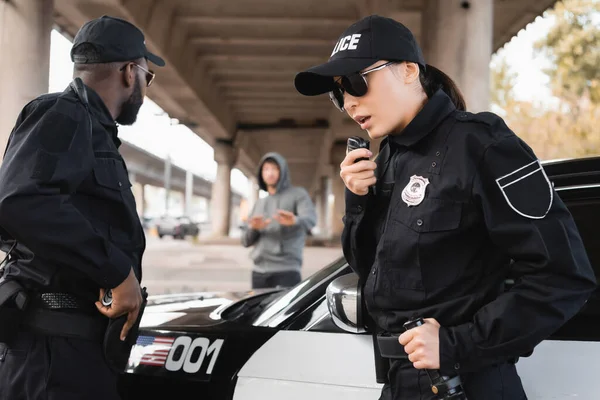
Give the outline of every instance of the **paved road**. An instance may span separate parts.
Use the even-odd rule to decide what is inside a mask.
[[[189,241],[174,240],[168,236],[162,239],[149,235],[147,239],[147,248],[143,261],[144,276],[142,284],[148,288],[149,294],[158,294],[197,291],[246,290],[250,289],[250,280],[251,262],[248,256],[250,250],[236,244],[202,244]],[[340,248],[315,247],[305,247],[305,260],[302,273],[305,278],[342,255]]]

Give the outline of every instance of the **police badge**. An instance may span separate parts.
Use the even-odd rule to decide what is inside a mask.
[[[423,200],[425,196],[426,186],[430,183],[428,179],[416,175],[412,175],[407,186],[403,190],[401,196],[403,201],[409,206],[416,206],[420,204]]]

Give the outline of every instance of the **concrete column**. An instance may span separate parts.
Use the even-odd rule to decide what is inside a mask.
[[[345,213],[345,185],[339,174],[340,172],[340,165],[346,154],[346,141],[336,141],[332,146],[331,153],[331,160],[332,164],[331,173],[331,191],[334,196],[334,201],[332,213],[331,228],[331,237],[335,240],[341,238],[341,234],[344,226],[342,220]]]
[[[185,193],[184,204],[185,212],[186,216],[191,217],[192,209],[193,186],[193,173],[190,171],[186,171],[186,180]]]
[[[318,220],[318,224],[320,236],[325,237],[330,237],[329,199],[329,195],[331,191],[330,185],[331,179],[331,170],[330,173],[321,177],[320,180],[318,193],[316,195],[316,204]]]
[[[249,194],[248,204],[249,210],[250,212],[258,200],[259,198],[259,187],[255,177],[248,179],[249,190],[250,196]]]
[[[238,206],[239,212],[238,218],[236,217],[232,218],[233,221],[237,221],[246,222],[249,216],[252,211],[254,206],[258,200],[259,197],[258,186],[256,182],[256,178],[252,177],[248,177],[248,196],[241,199],[239,207]]]
[[[164,178],[163,178],[165,193],[165,215],[168,215],[169,211],[171,186],[171,161],[170,156],[167,156],[165,160],[164,171]]]
[[[48,92],[49,76],[50,40],[53,21],[53,0],[5,0],[0,2],[0,52],[2,59],[0,66],[0,159],[3,155],[7,141],[19,113],[23,106],[31,100],[40,95]]]
[[[142,217],[145,216],[146,204],[146,195],[145,190],[146,192],[146,184],[141,183],[141,188],[140,195],[141,199],[139,207],[140,211],[140,214]]]
[[[231,143],[223,141],[218,141],[214,147],[214,157],[217,164],[217,172],[215,181],[212,187],[211,207],[212,231],[212,235],[218,237],[229,236],[231,209],[231,170],[236,161],[236,151]]]
[[[319,188],[315,193],[315,197],[313,201],[314,202],[317,214],[317,226],[319,234],[319,236],[325,236],[323,230],[324,224],[325,226],[324,218],[324,214],[322,211],[323,208],[321,192],[321,188]]]
[[[488,110],[490,103],[490,77],[489,64],[491,59],[493,44],[493,0],[464,1],[460,0],[426,0],[426,7],[423,13],[422,26],[422,46],[426,62],[440,69],[451,77],[455,81],[465,97],[468,110],[474,112]]]
[[[129,170],[129,180],[131,184],[131,190],[134,196],[136,204],[136,209],[139,216],[142,217],[144,214],[144,209],[143,200],[144,202],[143,193],[144,185],[137,182],[137,173]]]

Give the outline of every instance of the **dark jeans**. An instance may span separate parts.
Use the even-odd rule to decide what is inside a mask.
[[[468,400],[528,400],[515,366],[512,362],[483,368],[476,372],[461,375],[462,386]],[[392,362],[388,376],[391,383],[384,385],[380,400],[436,400],[440,398],[432,393],[429,379],[425,370],[416,370],[408,360],[400,360]]]
[[[27,331],[22,331],[10,346],[0,343],[0,399],[17,400],[120,400],[116,384],[117,376],[109,368],[105,362],[101,343],[78,339],[40,335]]]
[[[264,273],[252,271],[252,289],[284,287],[290,287],[298,284],[301,280],[301,275],[299,271],[294,271],[274,272]]]

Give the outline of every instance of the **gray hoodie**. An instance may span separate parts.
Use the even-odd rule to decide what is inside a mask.
[[[291,186],[288,166],[284,157],[277,153],[272,152],[264,155],[260,161],[258,171],[258,179],[260,190],[268,190],[261,176],[262,167],[267,158],[276,161],[280,169],[280,175],[275,194],[259,199],[253,208],[248,218],[258,215],[273,219],[263,231],[258,231],[251,229],[246,224],[242,237],[242,243],[244,247],[255,246],[250,255],[254,263],[254,270],[258,272],[274,272],[300,270],[303,260],[303,253],[306,235],[316,224],[316,212],[312,200],[304,188]],[[296,224],[292,226],[282,226],[272,218],[278,209],[292,211],[296,216]]]

